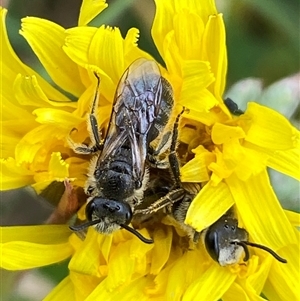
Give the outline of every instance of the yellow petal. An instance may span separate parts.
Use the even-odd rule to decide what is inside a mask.
[[[277,297],[271,300],[281,300],[285,301],[292,300],[299,300],[299,281],[300,277],[299,266],[299,241],[297,244],[291,245],[286,246],[282,251],[288,262],[286,265],[276,261],[275,260],[271,268],[268,279],[265,293],[268,298]]]
[[[61,153],[57,152],[51,154],[51,158],[49,164],[49,171],[51,174],[51,176],[56,178],[57,179],[64,179],[68,177],[69,175],[68,170],[69,166],[62,158]]]
[[[38,166],[38,164],[45,164],[45,159],[52,153],[47,153],[52,150],[48,147],[51,146],[49,145],[58,147],[60,142],[60,145],[64,144],[65,137],[69,133],[66,130],[62,131],[58,130],[58,128],[50,125],[42,125],[35,128],[31,131],[26,134],[17,145],[15,154],[16,160],[19,164],[23,162],[30,163],[34,162],[36,160],[35,164]],[[44,166],[40,170],[45,170]],[[39,156],[36,155],[40,152]]]
[[[94,276],[86,274],[79,273],[71,271],[70,272],[70,276],[69,276],[72,282],[73,286],[73,290],[75,294],[76,298],[76,301],[86,300],[86,299],[93,291],[99,284],[100,279]]]
[[[178,81],[179,81],[178,77],[182,77],[182,71],[181,67],[182,63],[182,60],[179,49],[176,43],[174,31],[170,31],[166,36],[164,40],[164,44],[163,46],[165,54],[163,56],[167,69],[173,76]],[[178,94],[177,89],[176,90],[177,85],[175,85],[175,89],[174,94],[176,95]]]
[[[91,42],[89,52],[89,59],[92,64],[99,66],[112,78],[113,82],[117,83],[124,71],[126,66],[124,60],[124,42],[120,30],[117,28],[108,28],[102,27],[97,30]]]
[[[64,278],[43,300],[44,301],[58,301],[65,300],[66,296],[72,300],[76,300],[75,297],[74,290],[74,286],[69,276],[65,278]]]
[[[84,88],[80,79],[77,65],[69,59],[62,49],[64,43],[65,37],[64,29],[55,23],[46,20],[33,17],[27,17],[22,19],[22,27],[20,34],[24,36],[39,59],[55,83],[66,91],[67,91],[76,96],[80,95],[83,92]]]
[[[119,244],[111,255],[108,264],[109,268],[109,272],[107,278],[107,290],[111,290],[115,289],[126,282],[130,280],[135,270],[135,259],[130,256],[130,248],[132,241],[130,240]]]
[[[107,5],[106,0],[100,0],[96,1],[92,0],[84,0],[82,3],[80,10],[79,20],[78,21],[78,25],[81,26],[86,25],[92,20],[106,8],[107,8],[108,4]]]
[[[269,167],[289,176],[290,176],[298,180],[300,180],[300,148],[296,148],[292,149],[283,151],[276,151],[269,159],[267,163]]]
[[[72,130],[72,126],[79,123],[83,121],[83,119],[81,118],[76,117],[75,115],[68,112],[64,110],[47,108],[40,108],[33,111],[33,114],[37,116],[36,121],[42,124],[49,124],[58,125],[62,128],[64,128],[68,131]]]
[[[189,119],[197,121],[205,125],[210,126],[217,122],[221,122],[224,121],[222,116],[214,111],[215,110],[210,110],[209,112],[199,111],[198,102],[196,102],[192,99],[188,100],[185,100],[185,105],[189,110],[187,114],[187,116]],[[205,100],[206,103],[210,103],[215,102],[215,98],[211,92],[210,92],[206,89],[205,89],[199,92],[199,99],[201,99],[201,102]]]
[[[155,17],[153,22],[152,29],[151,33],[156,46],[161,56],[164,57],[165,53],[164,50],[164,40],[167,35],[173,28],[173,17],[175,14],[174,9],[175,11],[175,7],[171,1],[155,0],[156,6],[156,10]]]
[[[67,55],[78,64],[84,68],[89,68],[96,69],[99,73],[101,77],[101,86],[106,88],[101,90],[106,99],[112,101],[114,96],[116,86],[127,65],[124,61],[124,41],[119,30],[119,29],[106,28],[102,25],[100,28],[82,27],[73,28],[66,31],[67,35],[65,42],[65,46],[63,48]],[[128,46],[128,40],[126,44]],[[126,51],[130,51],[127,48]]]
[[[15,160],[16,159],[10,158],[6,159],[0,159],[0,169],[1,181],[0,179],[1,186],[1,190],[6,190],[13,189],[29,185],[34,183],[34,181],[33,177],[34,173],[23,167],[18,165]]]
[[[272,258],[271,257],[267,257],[260,265],[258,265],[257,269],[250,273],[245,282],[244,288],[248,293],[248,295],[255,298],[255,297],[260,295],[263,289],[265,283],[269,275],[271,266],[273,262]]]
[[[232,169],[230,169],[230,166],[228,167],[224,159],[223,153],[221,153],[216,147],[214,151],[216,158],[216,162],[212,162],[208,167],[213,173],[211,177],[211,181],[214,186],[218,185],[222,180],[230,176],[232,172]]]
[[[219,300],[228,289],[234,281],[236,277],[236,275],[232,273],[227,269],[219,266],[219,265],[215,263],[210,266],[210,268],[205,272],[188,287],[186,291],[182,300],[184,301],[193,300],[201,300],[212,301]]]
[[[216,14],[217,12],[214,1],[208,1],[202,2],[194,1],[176,0],[168,1],[160,0],[156,0],[156,12],[152,28],[152,36],[156,46],[158,50],[162,57],[165,57],[166,54],[165,49],[165,43],[164,39],[170,32],[174,30],[174,17],[178,13],[187,12],[191,12],[201,18],[205,24],[207,21],[207,16],[211,14]],[[186,32],[190,25],[189,23],[184,23],[188,28],[185,27],[179,28],[180,32]]]
[[[62,261],[70,257],[73,251],[69,243],[53,244],[41,244],[22,241],[14,241],[1,244],[1,267],[8,270],[21,270],[44,266]]]
[[[251,177],[246,181],[239,180],[237,176],[233,175],[225,180],[234,199],[239,212],[241,214],[243,223],[245,227],[250,234],[252,240],[257,243],[268,246],[275,251],[290,243],[295,243],[296,239],[294,231],[278,201],[270,184],[266,171],[265,171]]]
[[[168,261],[171,249],[173,235],[172,234],[172,230],[169,226],[166,231],[168,232],[164,232],[163,229],[156,229],[154,233],[153,239],[155,242],[154,247],[152,250],[152,259],[150,271],[150,274],[156,275],[159,273],[166,263]]]
[[[220,123],[216,123],[212,128],[212,134],[211,132],[212,139],[215,144],[222,144],[229,141],[233,139],[240,139],[245,137],[245,133],[242,128],[225,125]]]
[[[31,109],[30,111],[26,110],[26,107],[21,107],[14,101],[12,102],[11,100],[16,100],[12,97],[10,92],[10,98],[6,98],[3,93],[3,88],[1,92],[2,102],[2,117],[1,122],[13,120],[14,122],[23,121],[24,118],[27,122],[32,123],[33,119],[33,117],[31,113]],[[24,132],[23,128],[19,128],[15,126],[15,132]],[[22,116],[22,118],[20,121],[20,116]]]
[[[0,228],[1,234],[1,243],[11,242],[16,241],[25,241],[33,243],[39,243],[43,244],[58,243],[66,242],[71,232],[67,225],[41,225],[37,226],[18,226],[2,227]]]
[[[19,142],[20,138],[20,136],[13,132],[3,128],[3,124],[4,124],[6,127],[8,122],[4,122],[4,123],[0,123],[0,127],[2,128],[1,139],[0,143],[1,151],[1,156],[4,158],[8,158],[14,155],[14,152],[16,144]],[[17,123],[13,125],[16,126],[20,125]]]
[[[299,213],[287,210],[284,210],[285,213],[287,217],[291,224],[295,227],[300,227],[300,215]]]
[[[210,90],[215,96],[220,97],[222,96],[225,88],[225,84],[227,69],[227,55],[225,39],[225,28],[223,20],[222,14],[209,16],[208,22],[206,26],[203,38],[203,49],[202,51],[203,55],[202,59],[209,61],[211,65],[211,70],[214,75],[216,80],[211,86]]]
[[[2,39],[1,48],[1,73],[2,77],[1,78],[3,88],[0,93],[7,99],[15,100],[12,94],[13,87],[13,83],[18,73],[25,75],[35,75],[40,86],[50,99],[54,100],[69,101],[68,98],[53,87],[36,72],[21,62],[20,60],[14,52],[10,44],[7,34],[5,24],[5,18],[7,11],[6,9],[0,8],[1,17],[0,28],[0,35]]]
[[[209,116],[207,116],[208,110],[212,108],[217,102],[216,98],[214,96],[211,92],[206,89],[198,90],[190,87],[186,87],[184,82],[184,87],[185,91],[183,91],[182,99],[180,100],[180,104],[181,104],[191,110],[192,110],[196,111],[196,115],[197,119],[195,120],[202,122],[201,115],[198,113],[202,113],[204,115],[203,117],[208,119]],[[189,85],[189,81],[185,84]],[[190,116],[192,112],[190,112],[189,114],[189,118]],[[209,125],[211,125],[212,121],[210,121]],[[193,81],[194,79],[190,80]],[[204,123],[207,124],[207,122]],[[186,90],[189,89],[191,90]]]
[[[183,65],[183,84],[180,97],[180,104],[189,108],[193,108],[196,107],[197,111],[201,112],[202,111],[206,112],[208,111],[217,104],[216,98],[212,97],[203,97],[205,92],[200,93],[204,89],[214,81],[213,75],[210,71],[210,67],[207,62],[199,61],[185,61]],[[193,106],[190,105],[191,101],[193,101]]]
[[[136,279],[127,284],[120,287],[114,290],[110,290],[107,284],[108,280],[104,279],[90,295],[84,300],[87,301],[112,300],[132,301],[133,300],[146,301],[150,299],[144,294],[144,290],[149,284],[150,280],[145,277],[140,278]]]
[[[278,150],[286,150],[300,147],[300,132],[290,124],[290,123],[284,116],[273,110],[269,108],[250,102],[252,103],[248,103],[248,107],[244,115],[244,118],[251,118],[251,123],[250,127],[246,132],[247,134],[245,140],[264,148]]]
[[[97,246],[97,240],[99,233],[95,231],[95,229],[91,227],[88,231],[87,235],[79,250],[76,251],[71,260],[69,264],[69,269],[75,272],[93,276],[100,277],[99,266],[104,262],[100,263],[101,258],[99,255],[99,249],[95,246]]]
[[[181,181],[184,182],[205,182],[209,180],[209,176],[207,166],[216,160],[214,154],[208,151],[202,146],[201,147],[202,151],[199,151],[199,147],[196,154],[194,158],[188,162],[180,169],[181,177]]]
[[[202,274],[204,273],[203,256],[198,250],[193,250],[185,253],[179,258],[174,263],[167,278],[168,280],[166,284],[166,291],[165,296],[166,300],[180,300],[184,294],[188,285],[189,285],[198,278]],[[184,273],[181,271],[185,271]]]
[[[65,32],[66,35],[65,42],[63,49],[70,58],[79,65],[83,67],[88,64],[93,62],[89,62],[89,46],[98,28],[92,27],[73,27],[75,28],[67,29]]]
[[[199,193],[195,198],[191,204],[187,213],[185,223],[191,226],[199,232],[211,225],[213,223],[229,209],[234,203],[232,196],[226,184],[222,182],[217,186],[213,186],[211,182],[210,182],[204,186]]]
[[[222,297],[222,300],[225,301],[231,301],[235,300],[242,301],[251,301],[244,290],[238,283],[234,282],[230,287],[225,293]]]
[[[200,16],[192,12],[184,11],[176,14],[173,19],[173,23],[176,43],[177,43],[181,57],[185,60],[191,60],[200,59],[201,53],[201,40],[204,29],[204,23]]]
[[[25,106],[43,107],[51,105],[52,106],[62,106],[74,108],[76,107],[76,103],[74,102],[58,99],[54,101],[49,100],[44,92],[41,88],[37,79],[36,75],[28,75],[22,76],[24,75],[19,74],[16,79],[14,83],[14,89],[15,95],[20,105]]]
[[[131,243],[130,248],[131,248],[130,253],[130,257],[134,258],[138,262],[144,260],[142,259],[146,259],[146,255],[150,250],[154,248],[154,244],[149,244],[141,243],[141,241],[137,238],[134,236]],[[139,230],[139,232],[144,236],[148,236],[144,234],[147,232],[146,229]]]
[[[265,153],[257,151],[251,148],[241,147],[240,143],[233,146],[226,145],[226,150],[224,150],[224,154],[226,151],[226,156],[227,160],[230,160],[230,153],[235,154],[234,159],[240,161],[234,161],[237,165],[235,169],[235,173],[242,181],[247,181],[250,176],[257,174],[264,170],[265,170],[266,164],[268,157]]]
[[[243,144],[244,147],[252,151],[253,155],[256,153],[255,157],[264,158],[265,164],[266,165],[280,172],[299,180],[300,178],[300,148],[294,148],[286,150],[279,150],[269,149],[262,147],[256,145],[246,141]]]
[[[75,61],[80,65],[86,68],[87,65],[91,65],[96,66],[102,70],[101,76],[101,85],[105,86],[107,89],[114,89],[124,71],[132,61],[133,58],[137,59],[141,53],[137,48],[136,42],[138,35],[138,30],[132,29],[129,31],[124,40],[118,28],[113,28],[101,26],[100,28],[82,27],[70,29],[66,31],[67,35],[64,49],[71,59]],[[106,84],[111,84],[107,88]],[[111,86],[113,82],[114,87]],[[107,99],[113,99],[111,97]]]
[[[127,33],[124,40],[124,53],[125,61],[129,64],[135,60],[141,57],[143,57],[149,59],[153,59],[151,55],[150,55],[146,52],[142,50],[138,47],[138,42],[140,34],[139,29],[135,28],[130,28]]]
[[[109,261],[109,258],[112,245],[113,239],[113,235],[98,235],[98,241],[99,247],[101,250],[101,252],[106,263]]]

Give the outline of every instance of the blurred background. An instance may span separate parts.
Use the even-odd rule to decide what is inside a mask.
[[[227,89],[225,97],[231,97],[244,110],[248,101],[253,100],[278,110],[288,118],[299,129],[300,75],[300,0],[294,0],[216,0],[218,11],[223,13],[227,32],[228,64]],[[53,21],[66,28],[75,27],[77,23],[81,0],[66,0],[62,1],[54,0],[0,0],[0,4],[9,10],[6,24],[12,46],[22,61],[50,80],[42,66],[22,36],[18,34],[21,18],[28,16],[34,16],[43,18]],[[154,56],[158,61],[162,62],[153,42],[150,32],[155,10],[154,0],[107,0],[109,7],[90,24],[94,26],[105,24],[119,27],[124,37],[129,28],[135,27],[140,30],[139,46]],[[41,300],[60,281],[67,275],[67,261],[60,264],[27,272],[17,273],[1,271],[1,284],[0,299],[10,301],[29,301]],[[1,207],[0,220],[2,225],[40,224],[52,213],[53,207],[35,196],[31,189],[26,188],[21,190],[2,192],[0,202]],[[280,200],[285,208],[299,212],[299,182],[283,176],[275,172],[271,172],[272,183]]]

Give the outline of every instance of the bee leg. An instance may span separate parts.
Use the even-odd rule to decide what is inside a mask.
[[[179,119],[186,109],[184,108],[177,116],[174,123],[173,130],[165,133],[162,137],[157,148],[155,149],[150,146],[148,150],[147,159],[151,166],[161,169],[165,169],[171,167],[171,172],[173,173],[177,185],[175,186],[181,187],[180,181],[179,162],[176,154],[176,150],[178,137],[178,131]],[[170,153],[167,159],[159,160],[158,156],[163,153],[168,146],[170,146]]]
[[[152,167],[161,169],[165,169],[169,168],[169,165],[168,158],[164,158],[163,160],[159,159],[159,155],[163,153],[170,143],[169,143],[171,136],[171,132],[169,131],[165,133],[164,133],[156,149],[151,146],[149,146],[147,154],[147,158],[148,162]]]
[[[186,190],[182,187],[180,179],[180,168],[178,159],[176,154],[176,150],[178,135],[178,130],[179,120],[185,109],[184,107],[180,114],[177,116],[173,127],[171,144],[170,148],[169,161],[171,171],[175,182],[174,185],[174,189],[172,190],[163,197],[162,197],[145,209],[137,210],[134,212],[137,214],[150,214],[158,211],[166,206],[170,206],[179,201],[183,200],[187,194]]]
[[[178,188],[173,190],[168,193],[163,197],[156,201],[145,209],[141,209],[135,210],[134,214],[151,214],[158,211],[163,208],[167,206],[171,205],[181,200],[182,200],[185,195],[186,191],[182,188]]]
[[[103,148],[103,144],[101,141],[101,137],[96,116],[97,115],[97,111],[99,96],[99,92],[100,80],[99,76],[95,73],[94,73],[97,79],[97,86],[93,102],[92,101],[91,111],[89,115],[88,113],[88,119],[87,126],[91,141],[91,145],[87,145],[82,143],[76,143],[69,138],[68,137],[68,142],[70,146],[74,151],[75,152],[79,154],[92,154],[96,152],[101,151]]]
[[[172,173],[176,188],[182,187],[181,181],[180,178],[180,166],[176,151],[178,138],[178,130],[179,122],[181,115],[184,113],[185,109],[183,106],[183,110],[178,114],[174,123],[172,134],[172,138],[170,148],[169,161],[170,169]]]

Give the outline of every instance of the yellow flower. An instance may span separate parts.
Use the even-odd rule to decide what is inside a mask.
[[[234,204],[240,225],[248,230],[251,241],[267,246],[287,259],[287,264],[280,263],[267,253],[258,249],[251,250],[252,255],[248,263],[222,267],[211,259],[201,242],[191,250],[181,244],[180,235],[164,222],[150,232],[155,244],[144,244],[127,231],[117,231],[111,235],[101,235],[90,227],[84,241],[70,232],[67,226],[53,225],[1,228],[1,267],[10,270],[21,270],[55,263],[70,257],[69,274],[44,300],[131,300],[139,298],[145,300],[262,300],[261,293],[271,300],[297,300],[299,272],[299,233],[294,227],[299,221],[299,215],[282,209],[270,184],[266,168],[270,167],[299,180],[300,134],[284,117],[272,110],[251,102],[244,114],[233,118],[222,100],[227,68],[224,25],[222,15],[217,12],[214,1],[170,0],[156,0],[156,14],[152,29],[152,37],[167,67],[160,72],[172,84],[176,104],[187,107],[189,111],[183,115],[180,131],[180,141],[187,144],[192,157],[181,169],[181,181],[206,184],[193,201],[186,216],[186,223],[200,232],[215,222]],[[14,53],[8,41],[5,26],[5,9],[1,10],[2,59],[1,64],[3,112],[2,163],[2,191],[31,184],[39,193],[53,181],[62,182],[69,178],[73,186],[83,187],[86,180],[85,174],[89,164],[89,158],[75,155],[68,145],[67,138],[72,130],[72,139],[79,143],[87,139],[86,117],[96,89],[95,71],[101,78],[101,83],[98,120],[100,129],[106,127],[111,113],[112,103],[117,84],[125,69],[137,58],[151,56],[137,47],[138,29],[131,28],[124,39],[117,28],[84,26],[107,7],[105,1],[86,0],[82,4],[78,27],[65,29],[49,21],[33,17],[23,18],[20,32],[30,45],[59,89],[54,88],[38,74],[22,63]],[[141,233],[148,236],[147,230],[142,228]]]

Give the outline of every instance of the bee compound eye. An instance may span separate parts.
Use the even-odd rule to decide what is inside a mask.
[[[220,250],[218,240],[218,234],[217,232],[212,230],[208,230],[205,236],[205,246],[207,251],[213,260],[218,261]]]
[[[126,215],[126,220],[131,220],[132,216],[132,213],[131,212],[127,212]]]
[[[92,220],[92,217],[95,212],[95,204],[93,200],[89,202],[86,206],[85,212],[86,214],[87,219],[90,221]]]
[[[119,211],[118,211],[120,218],[124,219],[124,224],[129,224],[131,222],[132,218],[132,212],[131,208],[128,203],[122,202],[121,202],[119,206]]]

